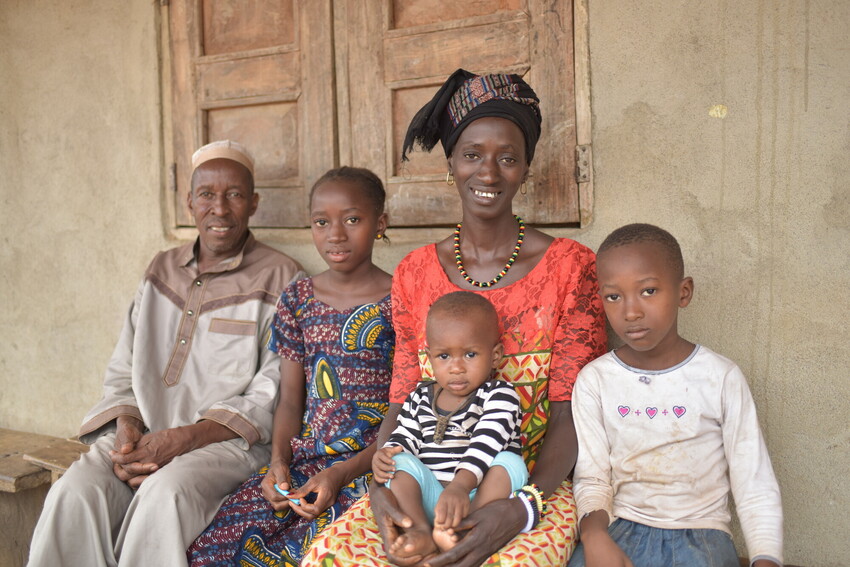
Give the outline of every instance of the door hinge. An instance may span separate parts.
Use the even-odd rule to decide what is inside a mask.
[[[590,181],[592,167],[591,144],[585,145],[576,145],[576,181],[579,183],[585,183]]]

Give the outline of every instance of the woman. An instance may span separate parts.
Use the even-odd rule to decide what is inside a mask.
[[[505,354],[498,373],[515,385],[523,404],[522,436],[523,453],[531,473],[528,490],[511,499],[496,500],[466,517],[459,529],[468,531],[453,549],[428,559],[428,565],[481,565],[519,565],[532,555],[537,564],[563,565],[570,554],[575,528],[575,511],[567,476],[575,463],[577,447],[570,405],[571,388],[579,368],[605,351],[606,339],[601,305],[597,291],[593,252],[570,239],[555,239],[525,225],[512,211],[512,200],[527,178],[541,126],[537,95],[521,78],[515,75],[476,76],[460,69],[449,78],[432,100],[415,115],[405,138],[403,160],[416,142],[428,151],[441,141],[447,158],[447,184],[457,186],[462,204],[462,220],[451,237],[412,252],[397,267],[393,283],[393,309],[397,341],[389,410],[378,437],[380,447],[396,424],[402,401],[418,382],[431,374],[424,353],[424,321],[429,306],[436,298],[454,290],[472,290],[492,301],[499,313]],[[426,559],[420,555],[388,555],[385,551],[411,521],[401,513],[389,489],[372,484],[369,497],[361,500],[314,541],[302,565],[385,565],[387,561],[400,565],[414,565]],[[534,492],[542,492],[549,508],[540,522],[541,511]],[[521,531],[531,531],[500,550]]]

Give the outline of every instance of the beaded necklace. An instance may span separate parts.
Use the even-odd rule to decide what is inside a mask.
[[[493,286],[505,276],[515,262],[523,243],[525,226],[524,222],[518,215],[514,215],[519,225],[519,232],[516,244],[512,253],[505,266],[492,280],[485,282],[480,282],[470,277],[463,266],[460,247],[460,234],[462,222],[457,224],[453,237],[455,258],[457,267],[464,280],[475,287],[486,288]]]

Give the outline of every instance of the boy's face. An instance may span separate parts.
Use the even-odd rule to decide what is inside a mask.
[[[428,353],[436,381],[447,392],[463,398],[476,389],[488,379],[502,357],[503,349],[498,336],[498,331],[492,328],[490,320],[480,314],[460,318],[448,313],[436,313],[430,317],[427,325]]]
[[[677,329],[678,308],[687,306],[691,299],[693,291],[692,278],[679,278],[665,257],[663,249],[654,242],[638,242],[606,250],[597,259],[597,271],[601,297],[606,315],[613,330],[635,354],[638,360],[661,360],[677,346],[680,340]]]

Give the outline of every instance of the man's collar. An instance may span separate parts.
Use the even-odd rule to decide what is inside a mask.
[[[235,255],[220,262],[205,273],[215,273],[229,271],[238,268],[241,264],[245,254],[251,251],[256,245],[256,240],[249,229],[241,250]],[[187,247],[180,259],[180,265],[187,267],[193,265],[198,267],[198,252],[200,244],[200,237],[197,237],[193,245]]]

